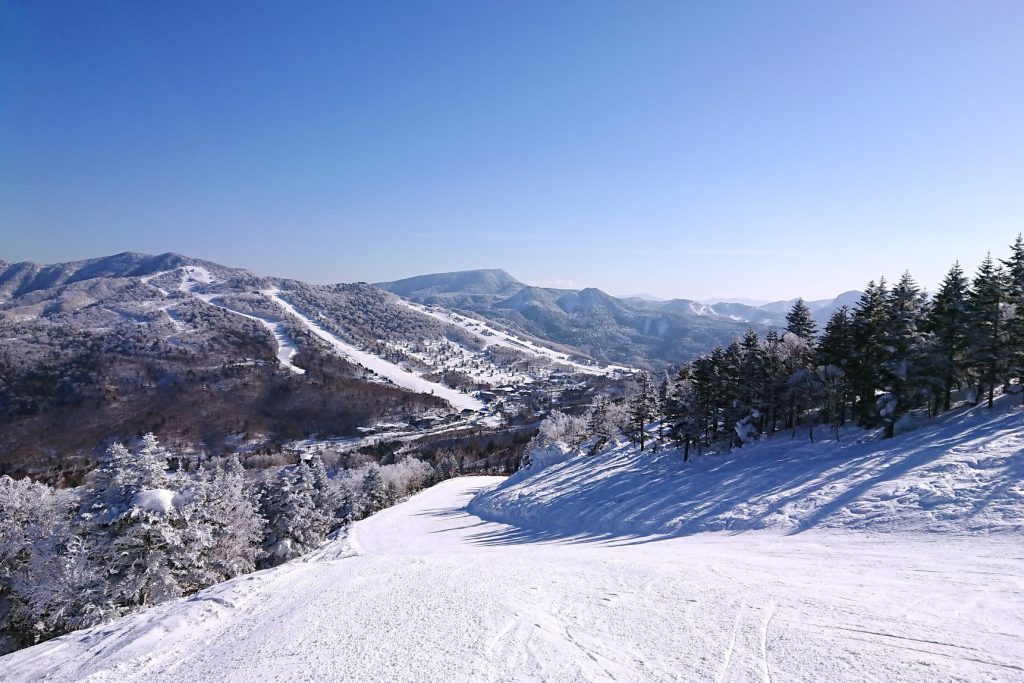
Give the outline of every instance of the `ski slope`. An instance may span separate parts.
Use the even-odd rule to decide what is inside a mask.
[[[442,384],[429,381],[401,367],[343,341],[316,322],[307,317],[280,296],[280,290],[270,289],[261,292],[283,309],[295,317],[315,335],[324,341],[338,353],[400,387],[419,393],[432,394],[444,399],[457,409],[482,410],[484,406],[483,402],[472,396],[450,388]]]
[[[499,478],[462,478],[444,482],[353,526],[349,535],[300,560],[213,587],[193,596],[0,658],[0,679],[7,681],[305,681],[867,681],[1024,680],[1024,556],[1019,536],[874,535],[827,530],[789,536],[768,532],[714,533],[664,539],[647,536],[556,536],[484,520],[465,509],[475,492],[500,483]]]
[[[400,303],[422,314],[427,315],[444,323],[459,327],[481,339],[485,348],[492,345],[513,349],[540,357],[568,367],[576,373],[603,376],[634,373],[637,369],[614,365],[589,365],[572,360],[569,354],[554,350],[508,333],[481,320],[470,318],[436,306],[429,306],[399,299]]]
[[[745,531],[770,528],[787,534],[814,530],[853,530],[890,533],[1015,534],[1024,548],[1024,413],[1019,396],[1004,396],[991,411],[984,406],[962,408],[889,440],[851,425],[837,443],[827,429],[820,430],[814,444],[803,429],[793,438],[788,431],[722,455],[693,456],[687,464],[678,450],[644,451],[625,443],[593,456],[558,448],[543,454],[550,465],[536,473],[519,472],[499,487],[474,501],[473,510],[483,516],[540,530],[549,535],[591,533],[680,535],[712,531]]]

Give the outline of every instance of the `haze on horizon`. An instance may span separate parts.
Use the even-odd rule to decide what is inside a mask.
[[[0,58],[6,66],[0,103],[0,260],[57,262],[127,251],[177,252],[259,272],[321,282],[390,280],[431,272],[498,267],[531,284],[691,298],[823,299],[907,269],[931,289],[955,259],[971,272],[988,250],[1000,257],[1024,224],[1024,5],[1017,3],[613,3],[309,3],[300,10],[280,4],[6,2],[0,10]]]

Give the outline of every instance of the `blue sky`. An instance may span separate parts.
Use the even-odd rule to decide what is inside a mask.
[[[407,3],[11,2],[0,5],[0,260],[63,261],[123,251],[176,251],[260,272],[322,282],[392,279],[427,272],[499,266],[528,282],[670,296],[825,297],[907,269],[932,286],[956,258],[971,270],[989,249],[1002,255],[1024,222],[1024,2],[411,2]]]

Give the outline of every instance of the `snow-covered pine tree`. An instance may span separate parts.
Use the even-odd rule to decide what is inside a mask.
[[[646,429],[658,415],[657,390],[655,385],[648,373],[642,371],[637,378],[630,402],[630,429],[633,440],[639,443],[641,452],[644,450],[647,436]]]
[[[366,467],[362,482],[362,498],[364,513],[370,515],[388,506],[388,495],[385,482],[381,472],[380,466],[375,463],[370,463]]]
[[[189,533],[190,517],[180,509],[186,501],[171,486],[182,488],[181,481],[166,472],[167,454],[153,434],[147,434],[138,453],[133,455],[117,443],[109,449],[107,461],[101,470],[92,489],[86,492],[81,508],[92,561],[105,568],[107,573],[97,590],[105,593],[106,601],[115,612],[124,613],[136,607],[154,604],[182,595],[189,587],[187,577],[195,571],[196,547],[202,536]]]
[[[246,491],[243,469],[237,457],[232,454],[221,467],[212,471],[207,491],[206,503],[201,513],[212,538],[205,554],[204,563],[211,584],[253,571],[262,555],[261,543],[265,521],[258,513],[253,499]]]
[[[288,561],[318,547],[323,541],[328,530],[329,521],[326,513],[317,507],[311,472],[303,461],[297,465],[284,468],[272,479],[264,485],[262,498],[261,515],[268,520],[262,544],[267,556],[263,563],[271,566]]]
[[[596,454],[616,436],[618,431],[612,417],[608,400],[605,395],[597,395],[591,405],[588,417],[588,432],[594,440],[593,445],[590,450],[590,454]]]

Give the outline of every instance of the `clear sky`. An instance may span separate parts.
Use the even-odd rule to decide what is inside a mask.
[[[323,282],[391,279],[428,272],[500,266],[526,282],[681,297],[822,298],[907,269],[932,287],[955,258],[972,270],[989,248],[1000,255],[1024,225],[1024,2],[1006,2],[625,2],[209,2],[0,0],[0,260],[64,261],[125,251],[176,251],[263,273]]]

